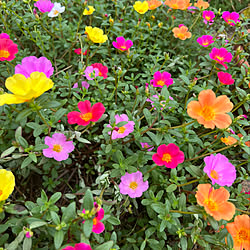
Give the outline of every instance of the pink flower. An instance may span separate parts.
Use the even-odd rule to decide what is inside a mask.
[[[164,165],[168,168],[176,168],[178,164],[182,163],[184,160],[184,153],[181,151],[180,151],[178,146],[172,143],[171,143],[167,145],[164,144],[159,146],[156,153],[152,156],[152,160],[159,166],[163,166]]]
[[[86,67],[86,68],[84,72],[84,76],[89,80],[92,80],[98,76],[99,75],[99,71],[98,69],[93,67],[94,66],[90,66]]]
[[[98,69],[99,72],[98,75],[99,76],[103,77],[105,80],[107,77],[108,69],[109,68],[100,63],[95,63],[91,65],[94,69]]]
[[[228,73],[224,72],[218,72],[217,75],[219,79],[220,82],[225,85],[232,85],[234,83],[234,79],[232,79],[232,75]]]
[[[88,82],[84,81],[82,81],[81,86],[82,84],[82,88],[84,88],[88,89],[90,85],[89,86]],[[73,88],[78,88],[78,83],[75,83],[73,86]]]
[[[1,38],[0,41],[0,61],[10,61],[12,60],[16,57],[15,54],[18,53],[18,48],[17,44],[13,43],[13,41],[11,39],[7,38]]]
[[[94,104],[91,108],[91,104],[90,101],[86,100],[84,102],[82,101],[81,100],[78,104],[78,110],[79,108],[80,112],[75,111],[69,112],[67,116],[68,118],[68,123],[71,124],[76,124],[84,126],[86,126],[91,122],[95,122],[99,120],[104,113],[105,112],[105,108],[101,102]]]
[[[27,238],[31,238],[33,236],[33,232],[29,231],[26,231],[25,236]]]
[[[203,11],[203,15],[202,15],[204,19],[204,23],[206,24],[209,23],[207,24],[212,25],[213,21],[214,23],[213,17],[214,19],[215,15],[213,11]]]
[[[192,13],[193,14],[194,14],[197,9],[198,11],[198,8],[193,6],[191,6],[187,8],[188,12]],[[195,11],[193,11],[194,9]]]
[[[204,35],[200,37],[197,39],[197,42],[204,47],[208,47],[210,44],[214,43],[213,38],[213,36],[209,35]]]
[[[120,51],[124,51],[128,50],[132,45],[133,47],[133,42],[130,40],[125,40],[125,39],[122,35],[121,37],[117,37],[116,40],[117,41],[112,43],[114,47],[120,50]]]
[[[222,17],[226,23],[227,23],[232,26],[235,26],[235,23],[240,22],[239,18],[239,14],[235,12],[230,13],[229,11],[225,11],[224,13],[223,11]]]
[[[141,143],[142,148],[147,149],[147,151],[151,151],[155,148],[153,146],[148,144],[149,143],[142,143],[141,141],[140,145]]]
[[[53,158],[57,161],[61,161],[65,160],[69,157],[69,153],[70,153],[74,150],[74,146],[72,141],[67,141],[67,137],[63,134],[59,133],[54,133],[52,136],[52,138],[48,136],[45,137],[45,145],[48,145],[49,147],[50,148],[43,149],[43,154],[44,156],[49,158]]]
[[[76,243],[74,247],[70,246],[68,246],[62,249],[63,250],[92,250],[91,246],[85,243]]]
[[[161,110],[162,110],[166,107],[168,102],[165,100],[161,101],[160,102],[161,107],[162,106]],[[151,103],[152,107],[154,107],[154,105],[155,101],[149,98],[148,97],[146,101]],[[160,98],[160,95],[154,95],[151,97],[158,99]],[[169,100],[173,100],[174,99],[170,96],[169,95]],[[156,108],[153,109],[156,110]],[[171,108],[170,106],[169,108]]]
[[[24,75],[27,78],[29,78],[31,73],[36,72],[43,72],[46,76],[48,79],[53,73],[54,69],[52,66],[51,62],[46,57],[42,57],[38,58],[34,56],[31,56],[23,58],[21,64],[16,65],[15,70],[15,74],[20,74]]]
[[[171,74],[167,72],[160,73],[162,72],[158,71],[154,73],[154,79],[150,81],[151,85],[152,83],[154,87],[158,87],[162,88],[165,84],[168,88],[169,85],[173,84],[173,79],[171,78]]]
[[[94,201],[94,206],[97,210],[97,211],[93,220],[93,225],[92,232],[97,233],[95,234],[99,234],[101,233],[105,230],[105,226],[104,225],[101,221],[104,217],[104,209],[98,206],[99,205],[95,202]],[[86,214],[85,213],[85,209],[83,209],[82,213]],[[84,220],[83,223],[85,222]]]
[[[6,33],[0,33],[0,39],[4,39],[2,38],[9,39],[10,38],[8,34]]]
[[[44,13],[46,12],[50,12],[51,10],[54,6],[54,4],[49,0],[40,0],[38,1],[33,5],[38,8],[40,12]]]
[[[132,121],[128,121],[128,116],[125,114],[121,114],[123,115],[115,115],[116,123],[117,124],[121,122],[125,121],[128,123],[120,127],[114,127],[114,130],[107,133],[110,135],[112,133],[111,139],[114,140],[114,139],[123,138],[125,137],[134,131],[134,124],[136,124]],[[110,124],[106,126],[111,128],[111,126]]]
[[[79,55],[82,53],[83,55],[86,55],[87,54],[87,50],[84,51],[86,52],[82,52],[81,49],[82,48],[77,48],[79,49],[75,49],[74,52],[75,53]]]
[[[221,186],[231,186],[235,180],[236,178],[236,170],[235,168],[224,155],[218,153],[217,155],[211,155],[204,158],[205,166],[205,167],[203,171],[208,175],[212,182],[212,186],[216,183],[220,185]]]
[[[224,48],[213,48],[210,54],[209,53],[210,58],[214,60],[225,67],[226,70],[228,68],[226,64],[224,63],[227,62],[231,62],[232,58],[233,57],[231,53],[230,53]]]
[[[143,177],[141,172],[139,171],[137,171],[137,172],[129,174],[130,173],[125,173],[125,175],[121,177],[121,182],[119,185],[120,193],[126,195],[126,193],[130,197],[132,198],[141,197],[143,192],[145,192],[148,188],[148,181],[143,182]]]

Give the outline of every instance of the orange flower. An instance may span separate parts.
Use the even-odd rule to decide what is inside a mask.
[[[198,101],[191,101],[187,106],[187,112],[189,116],[195,119],[206,128],[214,129],[216,125],[219,129],[223,129],[229,127],[232,122],[231,117],[226,113],[231,111],[233,109],[233,105],[228,97],[224,95],[217,97],[214,92],[210,89],[204,90],[200,92],[198,97]]]
[[[182,40],[186,40],[186,39],[191,37],[192,33],[191,35],[191,32],[188,32],[188,28],[185,26],[181,24],[181,25],[178,26],[180,27],[176,27],[172,29],[173,34],[174,32],[174,37],[177,38],[181,39]]]
[[[245,144],[246,146],[250,147],[250,141],[246,141]],[[240,133],[236,135],[240,138],[244,136]]]
[[[227,137],[221,138],[221,141],[227,145],[231,145],[236,143],[237,141],[237,139],[233,138],[235,137],[229,136]]]
[[[194,4],[194,6],[200,8],[198,9],[202,9],[203,7],[204,10],[208,8],[209,7],[209,3],[202,0],[198,0],[197,3]]]
[[[184,10],[188,8],[188,7],[192,5],[190,2],[190,0],[166,0],[164,3],[168,6],[173,9],[177,9]]]
[[[149,0],[151,1],[146,1],[148,2],[149,10],[153,10],[162,5],[162,2],[157,0]]]
[[[196,196],[197,202],[200,206],[204,206],[206,212],[210,215],[216,220],[218,221],[222,219],[227,220],[231,220],[233,217],[235,213],[235,207],[233,203],[227,202],[230,196],[229,192],[223,187],[221,187],[218,189],[214,190],[211,186],[211,184],[199,184],[198,187],[198,191],[196,192]]]
[[[233,246],[235,250],[243,250],[241,249],[249,250],[250,248],[250,217],[247,215],[239,215],[235,217],[234,222],[230,223],[227,224],[226,227],[229,233],[230,233],[232,237],[234,242],[234,246]]]

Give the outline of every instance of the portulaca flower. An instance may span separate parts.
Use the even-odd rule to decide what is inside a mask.
[[[55,4],[54,2],[54,6],[48,14],[49,17],[55,17],[59,15],[59,13],[63,13],[65,11],[65,7],[63,6],[62,8],[61,4],[56,2]]]

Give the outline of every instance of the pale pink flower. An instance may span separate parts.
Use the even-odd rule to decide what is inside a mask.
[[[84,75],[87,79],[88,80],[92,80],[98,76],[99,75],[99,71],[98,69],[93,67],[94,66],[89,66],[85,69],[84,74]]]

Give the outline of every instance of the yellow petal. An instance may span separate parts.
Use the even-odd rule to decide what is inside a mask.
[[[6,94],[0,95],[0,106],[3,106],[5,104],[15,104],[24,103],[26,100],[22,98],[20,98],[12,94],[4,93]]]
[[[14,190],[15,182],[15,178],[12,172],[4,169],[0,169],[0,201],[6,200],[13,191]]]

